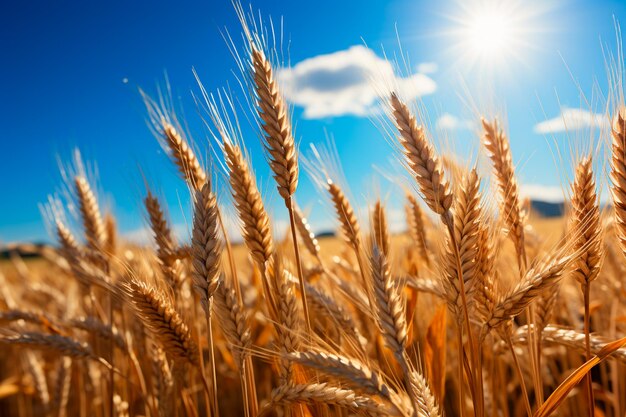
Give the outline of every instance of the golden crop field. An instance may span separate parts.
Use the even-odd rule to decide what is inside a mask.
[[[52,199],[43,211],[57,241],[37,250],[39,259],[21,259],[16,252],[0,266],[0,415],[25,417],[194,416],[475,416],[479,417],[626,416],[626,109],[619,103],[610,109],[612,147],[606,173],[596,168],[594,151],[581,152],[571,160],[574,173],[564,217],[549,219],[530,214],[521,194],[507,134],[498,119],[481,119],[480,150],[485,162],[452,160],[441,150],[416,109],[396,90],[382,97],[387,123],[393,127],[393,150],[412,181],[401,197],[405,202],[405,234],[390,233],[391,217],[383,197],[368,202],[368,220],[359,219],[337,169],[325,155],[309,164],[320,195],[333,209],[339,236],[318,238],[295,200],[303,167],[300,150],[292,132],[295,123],[276,76],[272,50],[244,19],[245,46],[239,52],[265,153],[279,195],[290,221],[284,235],[276,235],[230,101],[222,96],[205,95],[202,109],[218,144],[218,163],[204,165],[196,152],[209,153],[186,137],[185,124],[163,101],[143,94],[151,126],[192,197],[190,242],[177,240],[163,203],[147,181],[140,215],[148,220],[152,241],[144,246],[126,241],[118,233],[115,216],[101,203],[98,184],[78,165],[66,177],[71,202]],[[226,226],[228,216],[236,216],[243,243],[236,242]],[[601,204],[597,182],[610,182],[610,204]],[[218,199],[216,179],[223,179],[232,199]],[[67,215],[74,209],[79,222]]]

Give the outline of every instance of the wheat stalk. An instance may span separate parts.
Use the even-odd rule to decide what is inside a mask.
[[[55,406],[54,410],[56,411],[56,417],[65,417],[67,414],[67,406],[69,399],[71,376],[72,359],[68,357],[64,357],[59,364],[59,369],[57,373],[56,382],[54,389],[53,401]]]

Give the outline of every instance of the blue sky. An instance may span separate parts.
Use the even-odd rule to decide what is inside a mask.
[[[477,150],[476,117],[468,100],[505,114],[521,182],[529,193],[554,197],[554,189],[563,183],[553,158],[555,146],[568,152],[590,136],[574,133],[562,134],[563,114],[570,126],[604,126],[605,120],[588,112],[602,112],[602,107],[581,105],[580,92],[592,98],[594,82],[607,93],[603,44],[611,53],[616,51],[614,20],[626,21],[626,5],[618,1],[551,0],[512,2],[497,6],[486,0],[396,1],[319,0],[315,2],[255,1],[252,8],[284,24],[284,51],[291,68],[281,72],[288,99],[293,103],[297,137],[304,154],[310,143],[325,143],[327,134],[333,136],[356,207],[364,207],[366,198],[395,191],[387,180],[376,174],[375,167],[388,167],[394,152],[380,129],[376,114],[379,107],[368,82],[372,70],[408,87],[427,114],[434,137],[463,154]],[[3,57],[0,69],[0,142],[0,172],[3,200],[0,204],[0,242],[48,239],[38,206],[62,183],[56,159],[69,160],[73,148],[79,147],[85,160],[96,162],[102,201],[114,211],[123,232],[134,234],[144,226],[140,202],[143,194],[142,172],[170,206],[171,218],[182,230],[189,219],[187,190],[148,129],[138,87],[154,94],[166,74],[200,152],[207,156],[209,143],[190,93],[199,91],[191,70],[195,68],[209,92],[229,84],[236,92],[235,65],[222,34],[225,27],[239,40],[240,27],[230,1],[152,1],[124,2],[39,1],[6,3],[0,16],[0,51]],[[480,10],[504,8],[511,21],[504,44],[493,44],[498,53],[474,50],[476,36],[492,41],[488,33],[470,33],[476,23],[470,3]],[[246,127],[246,141],[260,185],[273,216],[280,221],[285,214],[266,165],[257,133]],[[303,175],[297,197],[301,205],[311,210],[313,222],[327,227],[329,218],[311,182]],[[399,53],[398,38],[412,65],[399,71],[386,66],[384,54],[391,60]],[[390,197],[389,206],[399,210],[401,201]]]

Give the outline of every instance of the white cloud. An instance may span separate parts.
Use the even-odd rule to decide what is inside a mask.
[[[520,193],[523,198],[529,198],[536,201],[542,201],[552,203],[560,203],[564,201],[564,195],[563,188],[559,186],[549,186],[538,184],[520,184]]]
[[[438,64],[434,62],[425,62],[418,64],[417,69],[418,73],[428,74],[432,74],[437,72],[438,70]]]
[[[402,92],[403,98],[411,100],[421,96],[433,93],[437,87],[435,81],[423,73],[415,73],[405,77],[396,75],[392,65],[389,61],[379,57],[371,50],[363,46],[353,46],[348,49],[307,59],[290,68],[284,68],[279,71],[279,77],[283,91],[287,100],[304,108],[304,117],[313,119],[334,116],[346,115],[367,116],[376,111],[381,90],[384,86],[393,86]]]
[[[153,243],[153,235],[150,227],[146,225],[140,228],[128,231],[122,233],[122,237],[126,240],[133,243],[141,245],[149,245]],[[184,242],[189,241],[190,235],[190,231],[186,224],[173,224],[172,231],[174,236],[178,242]]]
[[[580,109],[563,107],[561,111],[560,115],[554,118],[546,120],[535,125],[534,131],[541,134],[556,133],[587,128],[605,128],[608,124],[608,119],[604,114],[592,112]]]
[[[436,124],[436,128],[440,130],[454,131],[459,130],[468,130],[473,128],[474,124],[469,120],[459,119],[459,118],[448,113],[444,113],[437,119]]]

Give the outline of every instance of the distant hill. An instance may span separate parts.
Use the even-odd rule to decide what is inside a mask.
[[[49,246],[43,243],[36,243],[32,244],[28,243],[22,244],[11,244],[3,246],[0,246],[0,260],[6,259],[10,258],[12,253],[17,255],[22,258],[36,258],[40,257],[43,251],[49,247]]]
[[[536,200],[532,200],[531,205],[532,211],[539,216],[548,218],[553,217],[559,217],[563,216],[564,212],[564,203],[562,202],[557,203],[541,201]]]

